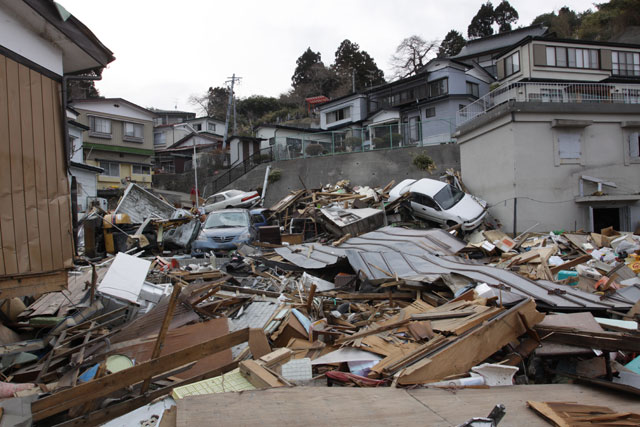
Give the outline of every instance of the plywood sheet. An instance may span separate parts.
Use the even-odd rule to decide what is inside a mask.
[[[16,287],[17,279],[61,271],[72,266],[73,240],[71,221],[70,195],[66,172],[65,151],[65,141],[63,137],[60,88],[59,83],[0,54],[0,288],[4,295],[30,295],[52,289],[51,282],[45,278],[40,286],[33,279],[26,285]]]
[[[637,411],[637,402],[635,398],[583,386],[567,384],[497,387],[489,389],[465,389],[454,392],[436,389],[421,389],[411,390],[388,388],[377,388],[299,387],[194,396],[187,397],[178,401],[177,426],[210,425],[212,419],[219,426],[242,426],[259,424],[263,426],[323,426],[330,425],[369,426],[376,425],[405,426],[409,425],[434,426],[455,426],[475,417],[485,417],[497,403],[505,403],[506,415],[500,423],[500,427],[519,426],[537,426],[544,425],[536,414],[525,405],[527,400],[547,400],[556,397],[560,400],[607,406],[616,412]]]
[[[163,356],[212,339],[226,335],[228,331],[228,321],[225,317],[195,324],[184,326],[168,332],[160,355]],[[147,337],[113,345],[111,354],[123,354],[136,360],[136,364],[149,360],[155,344],[156,336],[152,335]],[[190,369],[174,376],[183,379],[193,377],[224,366],[232,362],[231,349],[227,349],[221,352],[202,358]]]

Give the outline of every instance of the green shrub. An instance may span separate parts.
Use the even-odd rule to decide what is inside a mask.
[[[344,143],[346,147],[350,149],[350,151],[360,151],[362,147],[362,142],[361,138],[355,137],[351,136],[353,137],[349,137],[345,138]]]
[[[415,156],[413,160],[413,164],[419,169],[425,171],[432,172],[436,167],[436,165],[432,158],[426,154],[422,153]]]
[[[320,144],[310,144],[305,147],[305,151],[306,155],[311,156],[317,156],[323,153],[324,149],[324,147]]]
[[[271,183],[278,182],[276,181],[280,180],[282,175],[282,171],[279,169],[272,169],[269,174],[268,177],[268,182]]]

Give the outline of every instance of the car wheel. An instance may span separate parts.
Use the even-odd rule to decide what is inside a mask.
[[[226,206],[225,209],[230,209],[234,207],[230,205],[228,206]]]
[[[446,222],[446,227],[449,228],[457,225],[459,224],[454,221],[450,220]]]

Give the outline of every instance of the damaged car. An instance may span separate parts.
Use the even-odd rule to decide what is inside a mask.
[[[245,209],[228,209],[224,210],[211,212],[207,217],[200,233],[191,246],[191,250],[192,256],[201,256],[210,252],[218,253],[233,250],[245,243],[249,243],[255,239],[255,232],[252,226],[249,211]]]
[[[448,227],[460,225],[462,230],[469,231],[474,229],[481,225],[486,215],[487,203],[482,200],[464,192],[446,182],[424,178],[419,180],[411,179],[404,180],[390,190],[389,202],[393,202],[409,191],[410,195],[407,205],[416,217]]]
[[[260,194],[255,191],[246,192],[238,190],[229,190],[215,194],[207,198],[204,205],[205,212],[209,213],[209,212],[223,209],[236,208],[251,208],[260,202]]]

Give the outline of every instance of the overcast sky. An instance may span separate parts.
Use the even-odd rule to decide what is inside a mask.
[[[335,51],[344,38],[356,43],[372,56],[387,78],[391,77],[390,58],[401,39],[416,34],[427,40],[442,39],[449,30],[454,29],[466,36],[467,27],[483,1],[477,0],[327,0],[320,1],[294,0],[180,0],[56,0],[91,29],[106,46],[113,51],[116,58],[107,68],[97,86],[103,96],[124,98],[145,107],[199,111],[188,100],[189,96],[202,94],[211,86],[222,86],[233,73],[243,78],[235,93],[242,98],[255,94],[276,96],[289,90],[296,60],[308,47],[320,52],[326,65],[333,62]],[[566,5],[578,12],[594,7],[592,0],[511,0],[511,5],[518,11],[520,18],[516,25],[527,26],[537,15],[557,10]]]

